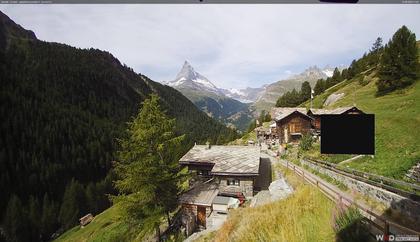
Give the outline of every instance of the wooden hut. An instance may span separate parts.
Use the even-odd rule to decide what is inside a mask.
[[[92,214],[90,213],[86,215],[79,219],[80,225],[83,227],[90,223],[93,219],[94,218]]]
[[[306,108],[273,108],[272,113],[271,111],[272,116],[276,123],[276,129],[280,143],[281,144],[298,142],[302,136],[309,133],[311,129],[312,118],[306,114]]]

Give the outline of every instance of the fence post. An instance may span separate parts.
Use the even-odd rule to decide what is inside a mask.
[[[384,237],[387,238],[388,238],[389,232],[389,224],[386,219],[384,222]]]

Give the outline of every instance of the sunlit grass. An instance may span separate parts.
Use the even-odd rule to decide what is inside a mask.
[[[291,196],[286,199],[255,208],[243,208],[232,211],[224,225],[215,235],[215,241],[313,241],[335,241],[335,235],[331,221],[331,214],[335,204],[327,198],[318,190],[307,184],[304,184],[300,179],[290,172],[283,169],[288,182],[294,187],[295,191]]]

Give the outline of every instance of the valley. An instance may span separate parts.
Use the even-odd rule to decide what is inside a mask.
[[[37,32],[25,28],[0,11],[0,191],[0,241],[175,241],[218,241],[332,241],[347,242],[380,240],[378,236],[411,236],[418,239],[420,222],[420,135],[417,131],[420,124],[420,42],[413,31],[404,25],[399,27],[385,45],[379,36],[370,49],[346,66],[329,67],[309,66],[300,73],[257,87],[235,86],[231,88],[216,85],[188,61],[184,61],[174,80],[157,82],[147,75],[148,67],[144,62],[153,62],[150,55],[136,53],[136,58],[143,62],[135,67],[146,70],[144,75],[123,63],[130,58],[120,52],[119,59],[108,51],[41,40]],[[374,113],[374,129],[362,132],[369,133],[374,147],[369,153],[341,152],[320,153],[332,129],[322,117],[361,118]],[[339,139],[360,143],[349,138],[352,134],[343,132]],[[339,128],[347,132],[344,121],[335,121]],[[175,55],[174,62],[190,56]],[[163,71],[166,62],[157,62]],[[167,76],[168,69],[159,76]]]

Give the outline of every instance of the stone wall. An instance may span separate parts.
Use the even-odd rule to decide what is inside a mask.
[[[234,178],[240,180],[239,186],[229,185],[228,187],[227,182],[228,177],[220,177],[218,178],[219,182],[219,192],[236,193],[243,193],[244,195],[247,199],[253,197],[253,189],[254,181],[252,177],[244,177]]]
[[[184,213],[189,214],[194,214],[192,215],[197,216],[197,205],[188,204],[184,204],[182,205],[183,211]],[[212,211],[212,207],[211,206],[209,207],[206,206],[206,217],[209,217]]]
[[[413,201],[394,193],[388,191],[381,188],[376,187],[361,181],[342,175],[330,170],[316,165],[310,162],[304,160],[300,160],[302,165],[306,165],[312,169],[329,176],[334,179],[341,182],[346,185],[349,189],[354,190],[364,195],[380,202],[400,213],[412,218],[413,222],[420,223],[420,203]]]

